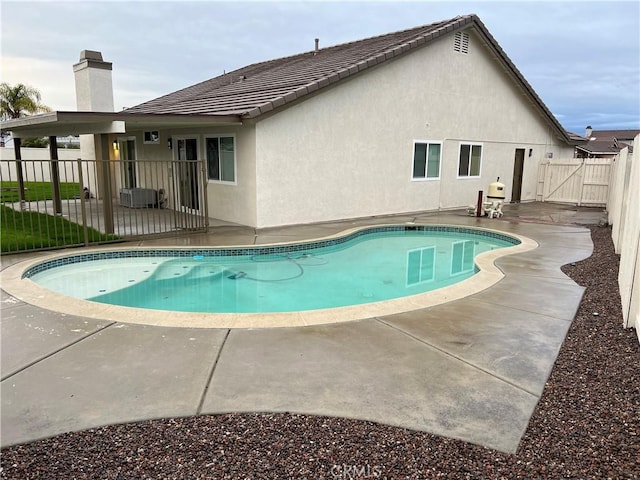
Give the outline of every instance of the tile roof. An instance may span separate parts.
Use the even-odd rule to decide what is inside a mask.
[[[596,138],[599,142],[600,140],[605,141],[613,141],[614,138],[620,140],[631,140],[640,134],[640,130],[628,129],[630,130],[592,130],[590,138]]]
[[[582,144],[577,147],[580,150],[594,154],[615,154],[619,152],[625,145],[620,145],[618,149],[614,146],[613,141],[607,140],[590,140],[589,142]]]
[[[625,147],[633,143],[634,138],[640,134],[640,130],[628,129],[630,130],[592,130],[590,134],[587,138],[587,142],[578,146],[578,149],[593,154],[616,154]]]
[[[124,113],[171,113],[194,114],[237,114],[252,117],[286,102],[285,97],[298,97],[406,51],[412,42],[415,46],[426,43],[425,37],[451,32],[457,23],[468,21],[468,17],[457,17],[453,19],[411,29],[307,52],[292,56],[254,64],[228,73],[125,110]]]
[[[433,23],[423,26],[338,45],[274,60],[253,64],[127,109],[119,113],[125,116],[131,114],[236,115],[243,118],[255,118],[355,74],[424,46],[443,35],[472,26],[476,27],[507,72],[531,98],[532,102],[554,127],[561,138],[570,143],[576,142],[558,122],[476,15],[471,14]]]

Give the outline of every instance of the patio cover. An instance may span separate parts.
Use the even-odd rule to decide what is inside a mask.
[[[88,134],[122,134],[133,129],[149,128],[153,127],[158,128],[234,125],[242,123],[239,115],[191,115],[169,114],[127,114],[108,112],[89,112],[56,111],[0,122],[0,128],[4,131],[11,131],[14,138],[61,136]]]

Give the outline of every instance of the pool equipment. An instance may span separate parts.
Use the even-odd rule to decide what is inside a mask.
[[[499,218],[503,216],[502,208],[505,200],[505,185],[499,181],[501,177],[497,177],[497,181],[490,184],[486,198],[482,203],[482,212],[483,216],[487,216],[490,218]],[[478,206],[470,204],[467,208],[467,213],[470,215],[476,215]]]

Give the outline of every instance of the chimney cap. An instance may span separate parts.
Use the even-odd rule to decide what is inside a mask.
[[[86,60],[103,61],[102,53],[98,51],[86,50],[82,50],[80,54],[80,61]]]
[[[592,126],[590,125],[589,124],[586,128],[585,133],[585,137],[590,138],[592,134]]]
[[[87,50],[82,50],[80,54],[80,60],[73,66],[74,72],[78,72],[87,68],[94,68],[106,70],[112,70],[112,62],[106,62],[103,60],[101,52],[97,51]]]

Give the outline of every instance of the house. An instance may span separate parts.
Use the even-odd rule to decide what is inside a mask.
[[[627,146],[633,148],[634,139],[640,132],[640,130],[593,130],[591,126],[587,126],[585,136],[588,142],[576,146],[576,156],[580,158],[614,158],[621,150]]]
[[[109,156],[122,174],[118,176],[115,189],[150,188],[139,181],[144,160],[204,161],[204,176],[192,168],[181,169],[177,200],[168,202],[167,208],[205,209],[210,217],[259,228],[379,215],[459,208],[475,202],[478,193],[498,178],[507,185],[507,201],[535,201],[538,166],[546,158],[572,157],[577,138],[565,131],[476,15],[465,15],[415,28],[325,48],[316,47],[302,54],[254,64],[114,114],[112,103],[81,102],[87,95],[96,97],[96,87],[109,85],[111,68],[98,52],[85,51],[75,69],[79,112],[56,112],[7,123],[5,127],[25,136],[31,131],[66,134],[88,134],[97,142],[96,155]],[[117,146],[117,155],[104,146],[112,142]],[[83,151],[93,152],[93,145],[83,143]]]

